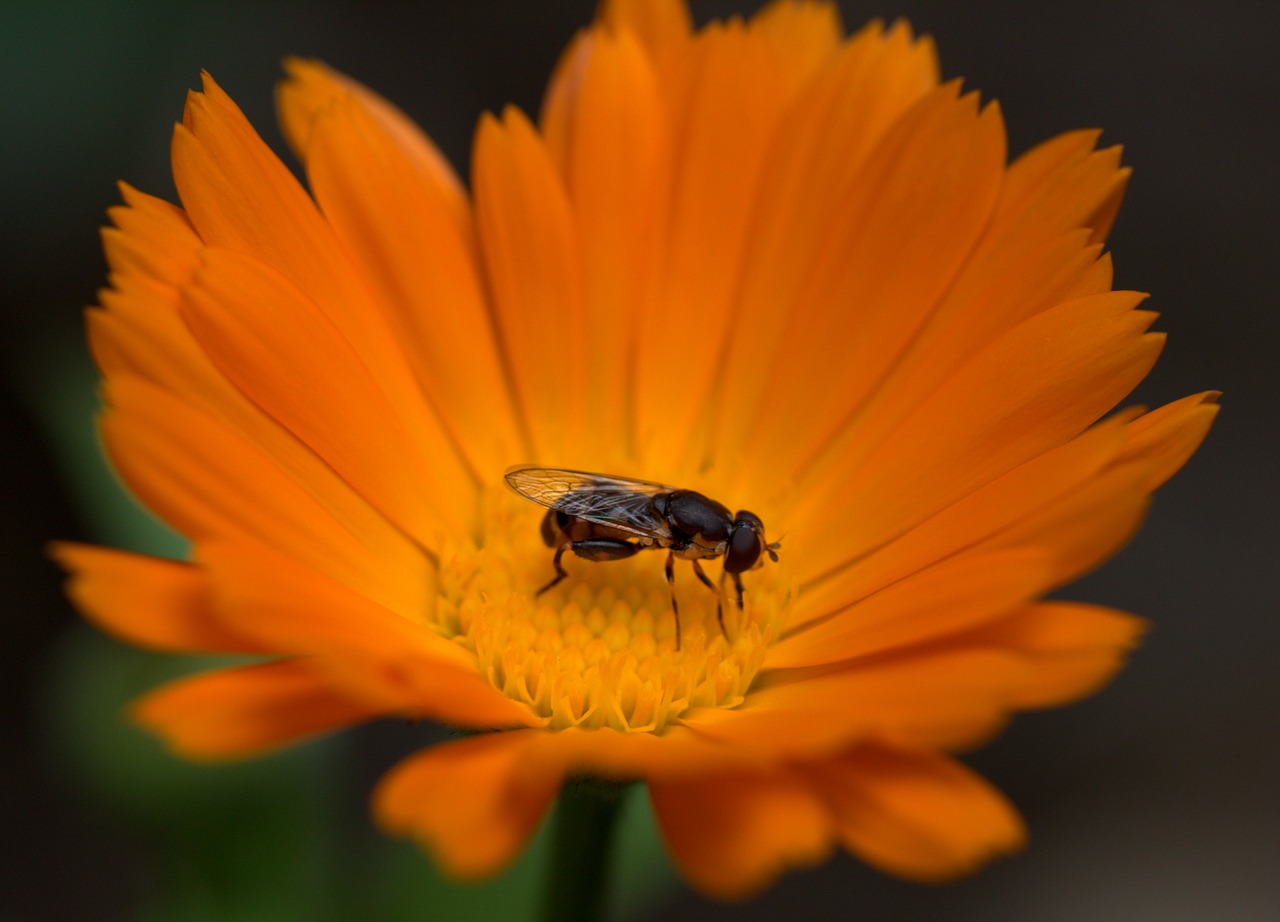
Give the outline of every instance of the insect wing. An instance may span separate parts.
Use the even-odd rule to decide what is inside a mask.
[[[640,536],[670,539],[671,533],[665,523],[652,512],[651,499],[662,493],[673,492],[676,488],[657,483],[570,470],[518,467],[507,470],[505,477],[507,484],[523,497],[548,508],[576,517],[622,529]]]
[[[641,495],[651,497],[664,493],[676,492],[677,488],[659,483],[574,470],[541,468],[529,466],[515,466],[505,472],[506,483],[516,492],[534,502],[549,508],[560,508],[559,501],[569,494],[589,493]]]

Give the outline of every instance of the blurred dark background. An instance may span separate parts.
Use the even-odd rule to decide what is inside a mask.
[[[52,538],[92,540],[163,552],[181,545],[111,492],[90,431],[95,379],[82,343],[81,312],[105,277],[96,231],[122,180],[173,199],[167,144],[186,91],[207,67],[280,151],[271,93],[283,55],[317,56],[383,93],[421,122],[464,173],[476,115],[511,101],[532,112],[561,47],[592,14],[591,0],[568,2],[60,2],[0,0],[0,488],[0,605],[0,920],[285,920],[521,918],[541,860],[536,852],[491,889],[470,894],[436,880],[414,850],[370,830],[363,799],[379,771],[414,744],[399,726],[377,726],[236,769],[177,764],[121,721],[120,704],[184,665],[122,648],[78,624],[41,549]],[[1280,8],[1265,2],[972,3],[843,1],[846,26],[902,15],[938,41],[945,73],[1002,102],[1014,153],[1070,127],[1104,127],[1104,142],[1124,144],[1135,177],[1111,241],[1119,286],[1150,291],[1170,339],[1162,360],[1134,399],[1153,405],[1208,387],[1225,390],[1224,410],[1205,447],[1159,496],[1145,531],[1126,551],[1066,595],[1144,613],[1155,627],[1125,673],[1098,697],[1064,710],[1021,716],[1001,739],[969,759],[1024,809],[1033,835],[1028,852],[957,885],[926,889],[889,880],[842,857],[815,871],[795,873],[748,906],[715,906],[681,888],[654,847],[642,799],[627,830],[623,890],[624,918],[946,920],[1272,920],[1280,918],[1280,615],[1271,567],[1280,557],[1276,347],[1280,342],[1276,294],[1280,245],[1280,75],[1275,64]],[[694,2],[697,19],[753,9],[758,3]]]

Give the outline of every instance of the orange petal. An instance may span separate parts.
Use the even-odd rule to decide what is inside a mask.
[[[175,180],[185,211],[205,244],[257,254],[307,285],[341,274],[345,264],[323,219],[300,184],[261,139],[232,100],[207,73],[203,75],[203,92],[189,92],[183,116],[171,142]],[[353,281],[348,275],[341,280],[341,288],[350,289]],[[326,266],[325,257],[337,257],[336,262]]]
[[[742,270],[743,276],[728,335],[729,341],[715,396],[720,405],[712,415],[717,432],[712,444],[723,447],[744,443],[754,430],[754,416],[738,408],[757,405],[771,382],[765,371],[772,363],[785,327],[808,306],[801,300],[807,275],[832,228],[849,219],[845,205],[867,156],[893,124],[937,82],[937,60],[928,40],[913,41],[909,29],[901,22],[887,32],[876,22],[857,32],[796,100],[777,130],[762,170],[769,180],[761,185]]]
[[[263,462],[277,467],[343,528],[357,536],[363,549],[361,557],[377,561],[382,570],[390,575],[421,561],[421,551],[355,492],[326,463],[236,390],[220,373],[197,346],[176,310],[178,295],[174,289],[144,295],[131,286],[122,292],[103,292],[102,303],[107,309],[89,311],[87,319],[94,355],[109,383],[108,389],[117,401],[147,400],[137,385],[168,403],[179,402],[185,407],[179,411],[183,418],[198,417],[225,430]],[[185,435],[175,430],[177,420],[148,416],[148,425],[170,429],[178,438]],[[135,476],[146,477],[146,470],[117,455],[112,461],[129,466]],[[134,450],[125,440],[111,442],[127,456]],[[118,425],[108,413],[108,428]],[[116,382],[131,381],[121,388]]]
[[[983,554],[970,554],[938,563],[830,615],[825,620],[810,623],[769,647],[765,662],[766,668],[809,666],[835,662],[934,639],[972,627],[979,622],[996,619],[1044,590],[1048,581],[1047,553],[1031,548]]]
[[[784,869],[818,864],[830,853],[833,833],[831,817],[825,804],[801,777],[780,771],[770,774],[723,774],[676,782],[651,782],[650,795],[661,831],[672,858],[684,876],[700,890],[718,898],[743,899],[767,887]]]
[[[568,729],[551,734],[539,734],[537,743],[530,746],[526,757],[560,766],[570,775],[579,774],[615,780],[639,779],[677,781],[750,769],[768,771],[772,763],[772,754],[741,751],[679,726],[670,726],[661,734],[619,732],[608,728],[597,730]]]
[[[402,762],[384,778],[374,796],[374,814],[387,831],[416,838],[450,874],[470,878],[492,875],[516,856],[534,830],[564,778],[583,775],[622,781],[645,780],[678,793],[682,785],[713,779],[775,772],[767,760],[704,740],[682,728],[672,726],[664,736],[572,729],[554,733],[518,730],[482,735],[431,749]]]
[[[801,586],[800,605],[792,624],[828,613],[851,599],[864,597],[946,557],[969,549],[1043,508],[1054,505],[1087,485],[1115,459],[1125,438],[1125,421],[1133,415],[1110,418],[1067,443],[1027,462],[966,497],[871,554],[825,571]]]
[[[975,356],[890,434],[865,432],[855,425],[845,432],[847,467],[834,466],[821,483],[810,484],[798,497],[792,520],[821,535],[856,523],[860,537],[831,550],[815,547],[810,562],[819,573],[833,555],[856,556],[904,533],[938,511],[1030,459],[1076,436],[1128,393],[1153,365],[1164,337],[1144,332],[1153,315],[1132,309],[1140,296],[1125,292],[1114,292],[1062,304],[1023,322]],[[859,463],[854,456],[867,452],[872,456]]]
[[[891,428],[900,417],[916,409],[968,360],[1021,321],[1065,302],[1110,290],[1110,276],[1098,273],[1100,247],[1088,244],[1088,231],[1080,229],[1039,239],[1040,228],[1020,229],[1020,233],[984,240],[914,341],[909,352],[900,359],[874,403],[864,414],[860,425],[871,431]]]
[[[373,298],[330,227],[295,178],[261,140],[235,105],[206,73],[203,93],[189,94],[182,124],[174,130],[172,153],[174,176],[183,205],[194,227],[207,244],[251,257],[281,274],[323,313],[363,360],[397,411],[397,419],[430,422],[430,414],[408,364],[407,357],[384,317],[387,307]]]
[[[243,393],[317,453],[389,519],[430,547],[440,547],[441,534],[467,533],[475,512],[467,500],[474,486],[446,435],[431,416],[402,417],[370,368],[340,331],[298,290],[263,264],[224,250],[206,250],[194,282],[183,290],[184,317],[215,364]]]
[[[514,413],[514,399],[497,348],[479,270],[474,228],[467,210],[459,218],[459,190],[451,173],[445,178],[419,146],[409,146],[349,82],[318,64],[294,61],[289,64],[293,79],[281,85],[280,102],[286,124],[305,123],[306,163],[313,194],[378,301],[393,307],[386,314],[434,409],[475,470],[495,474],[530,451],[521,441]]]
[[[475,141],[472,175],[481,248],[499,324],[500,347],[510,367],[523,417],[538,424],[530,436],[536,457],[563,457],[564,446],[585,444],[585,404],[588,385],[581,357],[585,355],[587,318],[578,237],[566,192],[542,141],[524,115],[508,107],[501,122],[489,115],[482,117]],[[619,443],[617,425],[596,436]],[[570,466],[583,466],[572,457],[562,462]]]
[[[762,165],[790,97],[783,75],[793,63],[779,58],[766,35],[735,21],[713,24],[697,34],[687,56],[688,91],[671,99],[670,118],[676,145],[663,253],[650,299],[641,315],[636,346],[636,384],[646,395],[637,403],[636,438],[642,468],[661,470],[662,459],[685,458],[686,472],[697,466],[688,449],[688,438],[706,435],[694,430],[695,420],[707,408],[707,395],[716,383],[722,342],[733,317],[733,306],[753,217],[753,202],[764,179]]]
[[[549,97],[542,121],[549,151],[564,179],[579,232],[589,318],[584,352],[574,360],[584,365],[588,375],[587,411],[593,421],[633,415],[636,396],[635,359],[626,344],[634,342],[635,326],[652,285],[669,186],[670,154],[669,128],[655,73],[634,35],[596,30],[578,39],[563,67],[573,70],[560,84],[566,91]],[[584,459],[583,463],[613,470],[625,462],[608,459],[602,452],[597,462]],[[615,439],[619,451],[628,447],[626,438]],[[624,420],[619,431],[632,429]]]
[[[772,2],[762,7],[750,18],[749,27],[766,38],[774,48],[776,55],[787,62],[779,76],[788,83],[784,88],[789,95],[803,89],[809,93],[808,81],[838,53],[845,38],[839,11],[834,3],[824,2],[795,3],[791,2]]]
[[[97,547],[60,542],[50,547],[50,555],[71,574],[66,592],[82,613],[103,629],[133,644],[160,650],[178,652],[256,652],[261,649],[245,637],[227,629],[212,615],[206,575],[195,565]]]
[[[643,43],[649,55],[657,63],[661,64],[685,50],[691,37],[692,21],[685,0],[602,0],[596,18],[615,32],[631,32]]]
[[[134,189],[122,182],[119,187],[127,205],[108,208],[108,214],[115,226],[102,229],[102,235],[105,252],[114,283],[121,277],[143,277],[173,285],[186,281],[194,264],[194,254],[201,241],[183,211],[167,202]]]
[[[996,856],[1016,851],[1025,845],[1025,828],[1013,807],[995,788],[960,764],[934,753],[867,747],[812,768],[809,775],[834,814],[838,835],[846,847],[874,866],[901,877],[928,882],[941,882],[969,873]]]
[[[146,380],[174,393],[183,394],[190,402],[227,411],[224,415],[245,420],[242,404],[246,403],[221,376],[198,347],[178,314],[178,294],[176,288],[143,278],[118,279],[116,289],[99,292],[100,308],[86,311],[86,322],[93,356],[104,377],[129,375]],[[250,407],[252,413],[261,418],[261,412]],[[250,424],[244,428],[254,431],[257,427]]]
[[[369,322],[378,315],[361,315],[368,302],[348,270],[348,266],[332,234],[303,188],[258,136],[238,108],[206,73],[203,92],[189,94],[182,124],[174,131],[172,156],[175,181],[186,213],[205,243],[253,255],[281,270],[326,309],[332,309],[335,324],[355,337],[362,346],[375,335],[378,324]],[[354,303],[343,305],[338,302],[343,295],[352,296]],[[335,290],[327,294],[320,289],[328,285]]]
[[[154,276],[141,268],[113,273],[114,289],[101,292],[102,309],[87,311],[89,335],[95,360],[109,381],[125,375],[146,381],[232,429],[281,467],[361,542],[389,573],[412,564],[421,554],[321,459],[241,394],[208,359],[181,316],[178,286],[187,284],[198,263],[202,246],[186,225],[181,213],[164,203],[125,190],[132,207],[114,210],[124,248],[143,250],[155,240],[182,241],[183,250],[169,254]]]
[[[571,150],[574,146],[572,134],[577,116],[578,101],[585,73],[604,32],[588,28],[575,35],[560,56],[544,96],[538,118],[538,123],[548,153],[560,174],[567,178],[569,174]],[[624,32],[621,41],[634,45],[634,36]]]
[[[277,85],[277,105],[285,134],[300,160],[307,164],[312,154],[311,144],[317,124],[327,115],[328,109],[338,98],[349,97],[357,101],[360,109],[376,122],[379,133],[395,144],[421,180],[430,186],[432,198],[439,198],[455,223],[460,236],[468,236],[471,225],[470,207],[463,185],[442,153],[402,111],[366,86],[316,61],[290,57],[284,61],[289,78]]]
[[[1056,501],[1032,510],[1020,521],[990,539],[984,546],[1038,546],[1051,551],[1050,588],[1067,582],[1091,570],[1125,544],[1136,531],[1149,504],[1148,494],[1171,476],[1186,461],[1202,441],[1216,415],[1216,393],[1190,396],[1137,418],[1125,427],[1125,441],[1109,468]]]
[[[474,655],[412,619],[421,613],[398,614],[263,545],[244,539],[231,543],[202,544],[198,557],[209,570],[217,610],[224,620],[275,653],[308,655],[315,671],[324,673],[353,696],[381,708],[458,725],[487,728],[537,723],[526,709],[502,693],[479,674]],[[404,574],[405,579],[431,583],[434,577],[425,568],[417,574]]]
[[[1012,693],[1023,681],[1027,664],[1006,651],[938,648],[891,658],[876,658],[837,669],[777,670],[764,673],[738,709],[694,708],[684,712],[679,722],[698,734],[745,752],[768,751],[773,757],[815,758],[862,739],[873,738],[947,748],[973,744],[1000,728],[1009,712]]]
[[[1089,228],[1092,243],[1105,240],[1116,214],[1131,171],[1119,166],[1121,150],[1118,146],[1094,151],[1099,132],[1087,130],[1066,133],[1041,144],[1019,157],[1009,168],[1000,214],[1025,227]]]
[[[1107,291],[1111,287],[1110,260],[1100,259],[1096,228],[1088,226],[1088,219],[1111,195],[1118,195],[1128,171],[1118,169],[1118,150],[1092,151],[1096,133],[1083,131],[1049,143],[1016,161],[1006,174],[991,220],[963,269],[905,355],[901,357],[876,402],[865,414],[861,427],[873,432],[917,406],[969,357],[1017,323],[1065,301]]]
[[[1134,467],[1144,471],[1140,490],[1153,491],[1181,468],[1200,445],[1217,414],[1219,392],[1211,391],[1189,396],[1170,403],[1138,418],[1126,429],[1126,442],[1116,464]]]
[[[757,413],[737,411],[749,421],[755,444],[764,449],[751,452],[750,467],[757,479],[796,477],[806,470],[883,380],[965,263],[989,218],[999,191],[1005,153],[1004,126],[993,104],[980,111],[974,94],[957,99],[954,83],[927,95],[883,137],[838,204],[793,303],[807,305],[806,322],[790,322],[775,345],[772,362],[758,371],[770,383]],[[938,148],[948,149],[946,170],[937,169]],[[804,440],[797,443],[797,412],[802,412]]]
[[[1030,511],[1022,520],[980,545],[983,549],[1005,547],[1042,547],[1049,569],[1044,589],[1055,588],[1087,572],[1112,555],[1135,534],[1149,505],[1149,497],[1141,488],[1140,473],[1123,467],[1104,472],[1075,491],[1044,507]]]
[[[423,589],[404,580],[388,580],[382,545],[363,543],[362,536],[348,531],[309,493],[272,460],[232,430],[155,386],[122,375],[108,380],[104,393],[110,408],[102,420],[102,435],[117,470],[141,500],[180,532],[198,542],[218,537],[261,540],[375,598],[397,605],[421,604]],[[388,598],[387,589],[397,590],[397,598]],[[398,564],[406,561],[399,555],[393,556]]]
[[[801,605],[793,619],[792,628],[828,613],[851,600],[864,597],[934,562],[963,549],[1033,547],[1044,549],[1050,569],[1045,588],[1060,585],[1094,567],[1131,537],[1148,505],[1147,496],[1188,458],[1203,438],[1216,413],[1215,393],[1190,396],[1142,416],[1128,411],[1092,428],[1081,436],[1018,467],[951,506],[864,559],[824,572],[804,584]],[[822,555],[824,548],[805,555],[806,562]]]
[[[537,741],[539,734],[519,731],[487,734],[431,748],[399,763],[380,782],[373,796],[373,812],[380,825],[390,833],[411,837],[418,841],[450,876],[469,879],[491,876],[514,860],[530,838],[558,792],[564,775],[551,764],[527,761],[525,751]]]
[[[159,382],[183,382],[193,397],[223,384],[222,391],[232,393],[203,356],[177,315],[177,287],[190,279],[203,245],[181,209],[122,184],[121,189],[127,205],[113,207],[108,212],[115,226],[103,229],[104,246],[111,269],[112,288],[100,291],[100,303],[105,310],[89,310],[86,317],[93,356],[104,376],[124,371]]]
[[[1145,620],[1125,613],[1097,606],[1064,602],[1044,602],[1028,608],[1002,621],[982,628],[966,638],[974,643],[1018,651],[1029,660],[1030,666],[1012,701],[1020,709],[1056,706],[1088,696],[1106,684],[1123,665],[1129,651],[1136,646],[1146,628]]]
[[[335,692],[302,661],[280,661],[212,672],[180,680],[147,694],[132,705],[130,714],[147,729],[161,736],[176,753],[193,760],[218,760],[250,757],[313,735],[349,726],[379,716],[379,710]]]

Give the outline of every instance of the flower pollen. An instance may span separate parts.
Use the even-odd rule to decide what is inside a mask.
[[[459,545],[442,560],[440,589],[432,627],[476,654],[481,673],[498,689],[548,721],[548,729],[580,728],[659,733],[688,707],[736,707],[743,699],[763,661],[769,642],[778,634],[791,594],[776,563],[746,574],[744,608],[739,612],[731,585],[725,584],[723,598],[724,632],[716,622],[717,595],[700,584],[683,561],[676,568],[681,630],[680,647],[676,647],[676,621],[663,571],[664,552],[660,549],[626,560],[601,563],[565,556],[570,577],[542,596],[536,593],[552,577],[551,550],[539,540],[538,509],[502,491],[492,492],[482,543]]]

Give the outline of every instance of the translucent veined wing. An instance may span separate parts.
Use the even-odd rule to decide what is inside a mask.
[[[651,499],[658,494],[674,492],[677,488],[659,483],[572,470],[518,466],[506,470],[505,482],[518,494],[540,505],[569,515],[629,531],[639,536],[670,538],[671,532],[663,520],[652,512]]]

